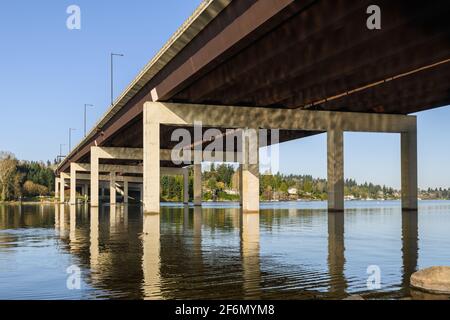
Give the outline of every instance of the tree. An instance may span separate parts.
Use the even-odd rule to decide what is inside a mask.
[[[30,197],[41,196],[47,195],[49,191],[47,187],[37,184],[31,181],[26,181],[23,186],[23,191],[25,195]]]
[[[0,201],[6,201],[11,200],[20,195],[14,193],[20,190],[18,183],[20,179],[19,175],[17,171],[17,161],[12,153],[4,152],[0,152]]]

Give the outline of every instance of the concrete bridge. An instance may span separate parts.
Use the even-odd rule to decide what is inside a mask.
[[[160,187],[159,183],[161,174],[184,175],[185,197],[187,202],[187,167],[194,166],[194,205],[201,205],[201,161],[232,159],[240,163],[241,202],[244,211],[259,211],[259,159],[251,161],[258,153],[247,133],[268,130],[270,136],[279,129],[279,140],[262,142],[256,134],[256,147],[292,140],[319,133],[327,132],[329,207],[330,211],[342,211],[344,207],[344,132],[385,132],[401,134],[402,209],[417,210],[417,118],[408,114],[450,104],[450,6],[448,1],[381,0],[376,2],[381,11],[381,29],[370,30],[366,21],[372,16],[366,12],[372,1],[290,0],[208,0],[203,3],[140,73],[89,133],[58,166],[57,192],[63,202],[66,182],[71,190],[70,203],[76,203],[76,185],[89,181],[91,207],[99,206],[99,181],[110,182],[111,202],[115,202],[118,186],[127,202],[129,183],[140,190],[145,212],[159,212]],[[172,138],[176,130],[181,129],[194,135],[198,123],[202,124],[200,137],[183,146],[183,163],[174,162],[172,150],[180,141]],[[236,130],[232,149],[208,154],[208,144],[219,136],[227,136],[230,129]],[[216,136],[207,136],[208,129],[215,129]]]

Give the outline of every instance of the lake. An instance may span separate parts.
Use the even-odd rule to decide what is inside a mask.
[[[0,299],[341,299],[358,293],[369,299],[396,299],[410,297],[409,277],[415,270],[436,265],[450,265],[450,201],[420,201],[419,212],[401,212],[400,202],[355,201],[346,203],[346,213],[327,213],[325,202],[294,202],[262,203],[260,214],[242,214],[237,204],[205,204],[203,209],[174,204],[163,204],[160,215],[143,215],[139,205],[102,206],[92,210],[88,206],[42,205],[0,205]]]

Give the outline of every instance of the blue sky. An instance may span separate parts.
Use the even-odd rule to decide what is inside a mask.
[[[124,53],[125,57],[116,59],[115,88],[116,96],[123,90],[189,15],[194,11],[200,0],[128,1],[87,0],[69,1],[56,0],[38,1],[15,0],[4,3],[0,12],[0,84],[1,100],[0,150],[12,151],[19,159],[40,160],[53,159],[59,152],[59,145],[64,142],[67,153],[68,127],[77,128],[73,135],[73,145],[82,139],[83,132],[83,106],[86,102],[96,106],[88,111],[88,125],[89,129],[103,114],[109,106],[109,52]],[[369,181],[396,187],[400,187],[400,141],[397,135],[352,133],[345,136],[345,175],[360,182]],[[439,109],[418,114],[419,134],[419,187],[450,187],[450,129],[448,125],[450,118],[450,107]],[[326,177],[326,139],[325,134],[281,145],[281,171],[285,173],[307,173],[317,177]],[[81,7],[81,30],[70,30],[66,29],[67,7],[73,3]]]

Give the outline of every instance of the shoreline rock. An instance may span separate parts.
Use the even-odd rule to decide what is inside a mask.
[[[437,294],[450,294],[450,267],[441,266],[437,266],[421,270],[413,274],[411,277],[410,283],[411,287],[430,293]]]

